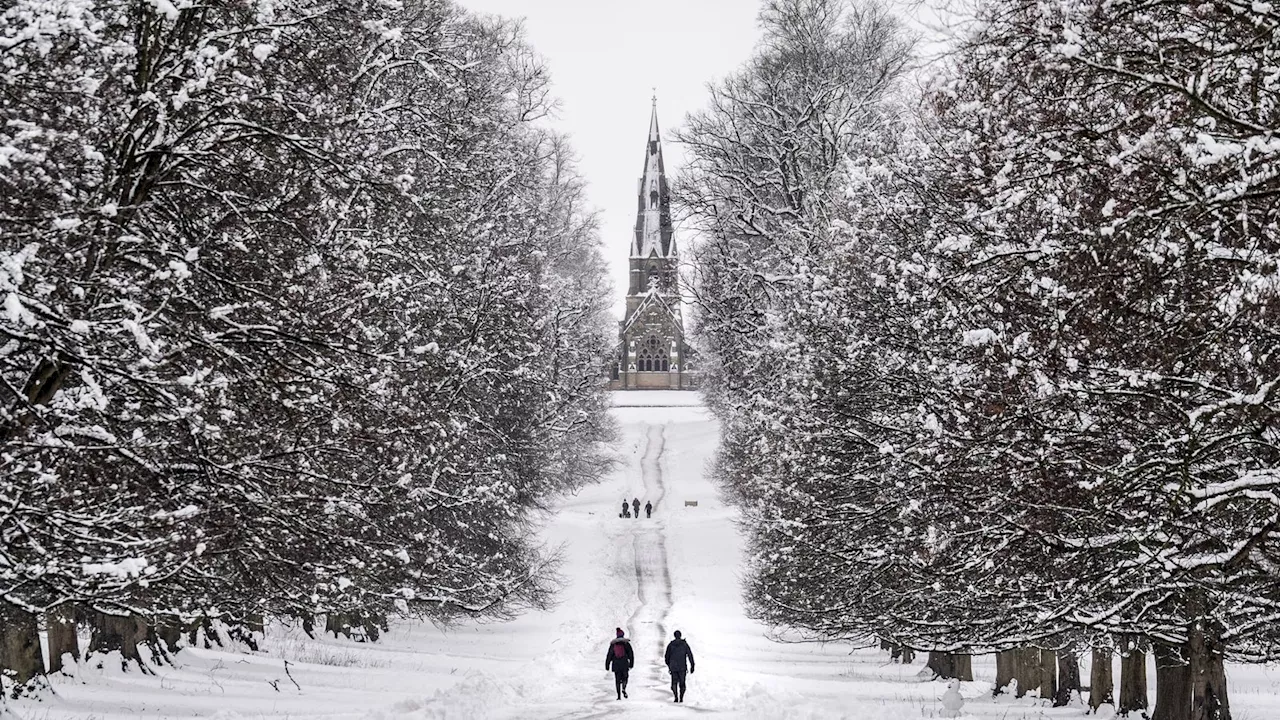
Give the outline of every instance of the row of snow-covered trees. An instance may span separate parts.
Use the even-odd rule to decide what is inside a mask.
[[[549,553],[530,542],[530,514],[554,494],[599,476],[599,441],[608,435],[601,383],[608,299],[594,223],[568,148],[540,122],[549,109],[548,76],[514,25],[465,13],[447,0],[321,0],[221,3],[112,0],[73,3],[15,0],[0,11],[0,553],[0,669],[19,685],[43,671],[36,629],[47,627],[52,668],[77,647],[76,623],[92,630],[91,648],[136,657],[139,641],[165,653],[184,637],[253,631],[267,618],[328,616],[333,631],[362,626],[371,634],[391,614],[432,618],[502,614],[544,602],[554,582]]]
[[[1079,686],[1077,654],[1094,652],[1091,704],[1112,702],[1112,650],[1124,654],[1121,710],[1146,707],[1145,651],[1156,655],[1156,720],[1229,719],[1223,660],[1280,660],[1280,83],[1280,13],[1268,3],[986,0],[933,81],[917,94],[904,83],[910,48],[899,25],[882,9],[841,0],[770,0],[761,14],[764,39],[750,63],[713,88],[710,108],[692,117],[683,135],[692,156],[677,191],[690,222],[703,234],[694,287],[711,403],[724,424],[717,473],[743,508],[753,534],[747,601],[758,616],[818,639],[877,637],[891,646],[935,651],[930,663],[945,674],[964,674],[972,653],[1000,651],[998,687],[1015,678],[1064,703]]]

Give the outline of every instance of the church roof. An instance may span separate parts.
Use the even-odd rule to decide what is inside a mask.
[[[644,171],[638,185],[638,211],[631,257],[676,257],[677,253],[672,232],[669,191],[665,175],[655,98],[654,97],[645,160]]]
[[[620,335],[625,336],[635,322],[646,314],[647,309],[652,306],[656,306],[668,316],[677,329],[677,336],[683,335],[683,326],[681,314],[678,305],[673,305],[670,298],[665,297],[655,289],[651,289],[640,303],[628,316],[622,325]]]

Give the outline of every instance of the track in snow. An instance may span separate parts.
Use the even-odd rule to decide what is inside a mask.
[[[623,520],[629,530],[619,534],[619,542],[631,535],[638,606],[627,620],[625,629],[632,640],[636,663],[631,673],[628,687],[631,703],[624,701],[620,707],[613,697],[586,712],[569,716],[566,720],[588,720],[641,709],[632,703],[639,701],[670,702],[669,677],[662,659],[669,633],[665,623],[673,605],[672,584],[667,551],[664,515],[666,489],[663,469],[666,429],[665,425],[645,425],[644,449],[640,461],[640,472],[644,490],[641,499],[651,501],[655,510],[652,518],[639,517]]]
[[[662,519],[665,508],[663,502],[666,492],[662,468],[666,428],[664,424],[647,426],[645,450],[641,459],[641,472],[645,495],[654,505],[655,518],[633,520],[634,565],[639,606],[628,620],[628,632],[632,637],[638,663],[632,676],[646,687],[652,685],[663,686],[658,677],[665,677],[665,665],[660,661],[667,641],[665,622],[673,604],[671,579],[666,545],[665,524]]]

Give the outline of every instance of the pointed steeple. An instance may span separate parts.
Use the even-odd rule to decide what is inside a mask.
[[[660,142],[660,138],[656,107],[656,94],[650,99],[652,100],[651,121],[648,139],[650,143],[656,143]],[[659,154],[660,157],[660,149]]]
[[[654,257],[675,257],[676,253],[672,232],[670,209],[669,190],[665,176],[656,106],[656,93],[653,100],[644,169],[638,188],[638,211],[631,257],[645,258]]]

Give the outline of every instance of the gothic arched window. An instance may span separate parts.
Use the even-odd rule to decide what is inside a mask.
[[[646,372],[669,371],[670,362],[666,344],[657,335],[649,335],[637,344],[636,352],[637,360],[637,370]]]

